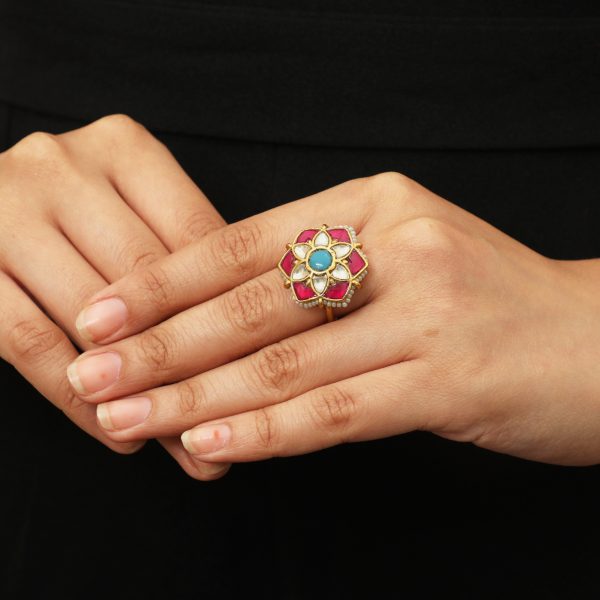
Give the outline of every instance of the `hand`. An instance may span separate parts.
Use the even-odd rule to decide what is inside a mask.
[[[87,335],[106,346],[83,354],[76,367],[80,397],[98,405],[99,420],[112,440],[126,442],[182,433],[185,447],[204,461],[246,461],[304,453],[345,442],[374,439],[419,429],[512,455],[552,463],[580,465],[598,462],[600,455],[600,342],[600,295],[597,290],[600,271],[597,261],[564,262],[547,259],[400,174],[384,174],[352,181],[217,230],[177,252],[131,274],[94,295],[79,320]],[[354,225],[370,263],[369,274],[340,319],[327,324],[320,309],[302,310],[293,304],[275,267],[291,237],[299,230],[320,223]],[[103,381],[94,361],[104,352],[121,358],[120,377]],[[87,315],[121,301],[119,318],[100,323]]]
[[[115,115],[62,135],[34,133],[0,155],[0,357],[9,362],[43,394],[83,429],[117,452],[128,453],[139,449],[142,443],[114,441],[98,427],[94,409],[74,395],[65,374],[66,367],[79,355],[73,344],[86,350],[95,346],[80,335],[74,325],[75,317],[91,294],[129,273],[199,239],[210,230],[222,227],[225,223],[209,202],[182,170],[167,149],[141,126],[123,115]],[[216,466],[191,461],[176,437],[162,442],[192,475],[212,479]],[[117,368],[114,362],[107,365],[108,370]]]

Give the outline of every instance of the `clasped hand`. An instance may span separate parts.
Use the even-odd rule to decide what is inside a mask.
[[[145,129],[120,115],[60,136],[36,134],[0,156],[2,205],[0,245],[2,308],[0,354],[82,427],[116,450],[133,451],[147,439],[158,438],[192,477],[211,480],[225,473],[230,463],[310,452],[341,443],[380,438],[418,429],[532,460],[575,465],[598,463],[600,450],[598,261],[559,261],[546,258],[404,176],[393,172],[351,181],[227,226],[167,151]],[[275,266],[295,232],[321,223],[354,225],[370,262],[369,274],[351,302],[330,324],[320,309],[302,310],[294,305]],[[46,311],[45,316],[17,283],[26,288]],[[72,343],[85,350],[79,357]]]

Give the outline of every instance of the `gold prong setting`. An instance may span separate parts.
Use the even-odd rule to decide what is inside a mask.
[[[278,267],[284,281],[284,286],[291,289],[292,297],[296,303],[305,308],[321,307],[344,308],[348,306],[356,290],[362,287],[362,281],[367,274],[368,261],[362,249],[362,244],[358,241],[355,229],[351,226],[343,225],[330,226],[324,224],[320,226],[302,230],[296,235],[293,242],[286,244],[286,252],[279,262]]]

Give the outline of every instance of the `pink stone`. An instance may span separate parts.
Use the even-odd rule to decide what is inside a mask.
[[[339,282],[330,286],[327,290],[324,295],[326,298],[331,299],[338,300],[343,298],[346,294],[349,286],[349,282]]]
[[[328,229],[328,232],[333,239],[345,242],[350,243],[351,241],[349,233],[346,229]]]
[[[315,229],[306,229],[308,230],[303,230],[298,236],[295,243],[299,243],[308,241],[312,239],[317,232],[319,230]]]
[[[281,261],[281,266],[282,270],[286,273],[286,275],[290,276],[294,266],[296,260],[291,250],[289,250],[284,256]]]
[[[365,267],[366,263],[360,254],[355,250],[354,249],[348,258],[348,267],[352,275],[354,275],[361,271]]]
[[[295,282],[293,285],[294,292],[297,298],[302,301],[310,299],[316,296],[315,292],[308,286],[302,282]]]

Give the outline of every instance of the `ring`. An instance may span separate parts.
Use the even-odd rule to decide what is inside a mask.
[[[328,322],[334,320],[333,307],[347,307],[356,289],[361,287],[361,282],[367,274],[368,261],[357,238],[354,228],[350,226],[338,226],[330,227],[324,223],[320,228],[305,229],[299,232],[292,243],[286,245],[287,250],[278,263],[278,267],[284,278],[284,286],[291,289],[293,300],[304,308],[319,307],[325,308]]]

